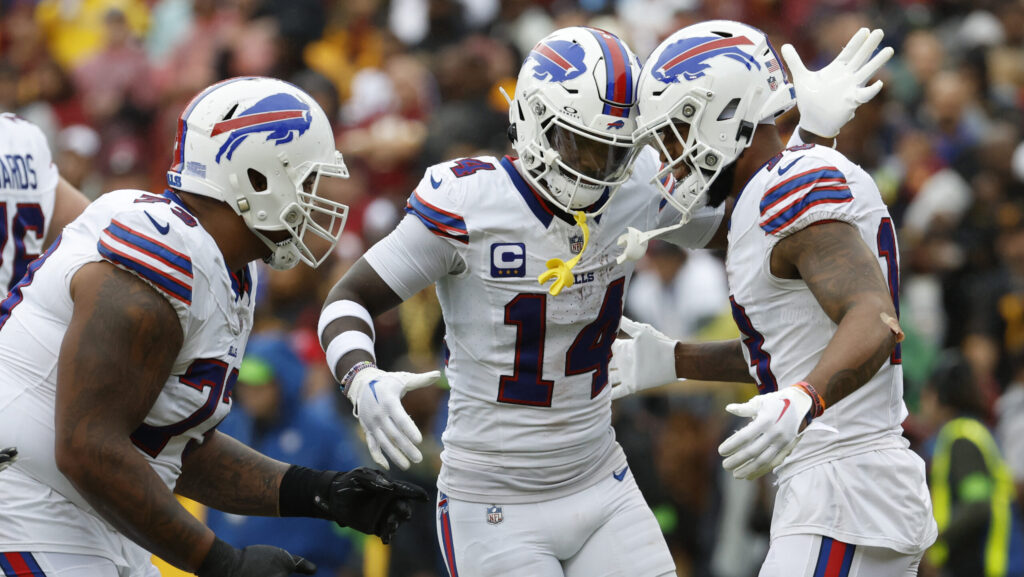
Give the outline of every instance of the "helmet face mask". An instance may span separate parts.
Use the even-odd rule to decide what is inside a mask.
[[[339,154],[336,164],[307,163],[296,172],[304,176],[295,190],[296,201],[282,208],[277,220],[283,223],[283,229],[289,233],[289,238],[276,243],[258,228],[253,228],[253,232],[273,251],[266,261],[273,268],[281,270],[289,268],[301,261],[315,268],[324,262],[330,255],[347,222],[348,207],[317,193],[322,182],[329,178],[348,178],[348,172]]]
[[[515,129],[513,145],[521,159],[527,181],[552,204],[565,212],[582,211],[592,215],[601,213],[607,205],[607,200],[629,177],[636,150],[633,145],[632,132],[635,126],[635,80],[639,74],[639,64],[626,45],[612,34],[592,28],[574,27],[558,30],[539,42],[524,62],[517,83],[515,100],[510,107],[510,122]]]
[[[329,256],[341,235],[347,219],[348,206],[331,200],[320,188],[325,178],[348,178],[348,172],[340,153],[335,150],[333,132],[325,114],[310,96],[291,84],[271,78],[248,77],[230,79],[214,85],[197,95],[181,115],[174,153],[174,163],[168,173],[168,183],[172,188],[226,202],[243,219],[247,226],[272,251],[265,261],[275,269],[291,268],[301,261],[315,268]],[[288,238],[280,241],[278,231],[288,231]]]
[[[707,201],[707,194],[715,182],[751,143],[758,124],[774,118],[795,105],[795,94],[767,37],[759,30],[737,22],[710,21],[688,27],[673,34],[654,51],[641,75],[639,86],[639,118],[634,137],[639,145],[651,145],[659,152],[665,165],[652,181],[670,203],[687,219],[693,210]],[[685,165],[685,177],[676,179],[668,176],[681,176]]]

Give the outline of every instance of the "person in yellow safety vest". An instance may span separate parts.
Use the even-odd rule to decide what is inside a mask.
[[[925,561],[943,577],[1009,577],[1008,570],[1015,491],[1011,475],[989,430],[981,420],[987,413],[970,365],[956,351],[946,352],[921,395],[921,411],[923,419],[938,429],[930,462],[929,482],[940,539],[926,553]]]

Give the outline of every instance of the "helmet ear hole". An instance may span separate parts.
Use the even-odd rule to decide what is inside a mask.
[[[248,168],[247,173],[250,184],[255,192],[262,192],[268,189],[268,180],[264,174],[252,168]]]
[[[740,98],[733,98],[726,106],[719,115],[717,119],[718,121],[722,121],[732,119],[735,115],[740,103]]]

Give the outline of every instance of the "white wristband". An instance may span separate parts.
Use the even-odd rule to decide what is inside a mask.
[[[365,333],[353,330],[344,332],[339,335],[330,342],[325,351],[327,364],[332,373],[339,382],[342,380],[342,376],[335,373],[338,363],[343,356],[354,350],[361,350],[366,351],[370,356],[375,361],[374,346],[373,340]]]
[[[362,320],[369,326],[372,339],[375,342],[375,328],[370,314],[367,309],[360,304],[350,300],[339,300],[331,303],[323,309],[319,318],[317,330],[318,337],[322,348],[327,349],[324,345],[323,336],[324,331],[329,324],[340,317],[353,316]]]

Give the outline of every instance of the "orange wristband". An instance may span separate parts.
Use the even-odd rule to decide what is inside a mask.
[[[799,387],[811,397],[812,403],[811,411],[808,412],[807,417],[807,422],[808,424],[815,418],[819,417],[824,411],[826,407],[825,401],[817,392],[813,386],[806,382],[799,382],[792,386]]]

